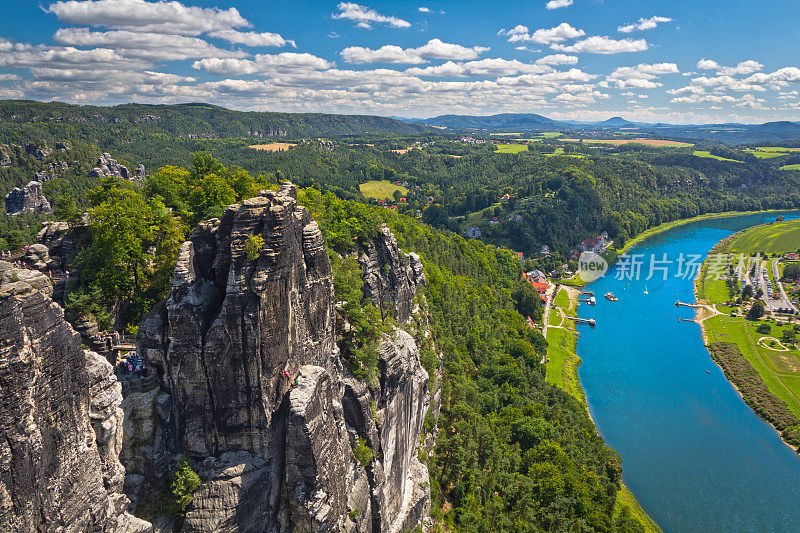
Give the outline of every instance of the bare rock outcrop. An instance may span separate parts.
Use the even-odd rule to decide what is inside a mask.
[[[103,153],[98,159],[93,169],[89,172],[89,176],[98,178],[105,177],[116,177],[127,180],[133,180],[135,176],[129,170],[126,166],[120,164],[107,153]]]
[[[50,300],[47,291],[38,289],[51,286],[44,275],[34,271],[14,269],[9,263],[0,262],[0,442],[0,531],[63,531],[68,532],[149,531],[149,524],[126,513],[127,499],[122,492],[124,470],[117,459],[121,445],[121,392],[110,365],[97,355],[82,349],[79,337],[64,319],[62,309]]]
[[[15,188],[5,196],[5,206],[7,214],[12,215],[24,212],[29,213],[52,213],[52,208],[50,204],[43,194],[42,189],[42,183],[37,181],[30,181],[24,188]]]
[[[263,190],[260,195],[228,208],[219,219],[200,223],[181,250],[167,300],[142,319],[136,347],[157,370],[168,412],[158,415],[153,455],[188,453],[203,481],[185,517],[184,531],[397,531],[420,524],[428,511],[427,470],[416,459],[416,449],[428,405],[427,374],[421,366],[413,339],[403,332],[387,338],[381,352],[381,382],[379,391],[370,391],[342,368],[336,343],[333,274],[319,227],[296,201],[296,188],[288,183],[275,192]],[[375,459],[356,459],[353,450],[367,442]],[[147,476],[146,459],[129,458],[144,465],[139,469]],[[378,405],[377,423],[372,420],[371,406]]]
[[[365,251],[360,258],[364,281],[363,290],[366,297],[371,299],[375,306],[391,312],[391,316],[401,322],[407,321],[411,316],[413,309],[413,298],[419,286],[425,283],[423,266],[418,255],[413,253],[405,254],[400,251],[394,236],[387,226],[383,226],[378,236],[370,240]]]

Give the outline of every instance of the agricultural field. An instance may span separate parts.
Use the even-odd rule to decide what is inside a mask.
[[[273,143],[257,145],[252,145],[248,147],[259,151],[263,151],[274,152],[287,150],[298,145],[295,143],[286,143],[277,142]]]
[[[793,152],[800,152],[800,148],[787,147],[765,146],[761,147],[757,147],[748,150],[751,150],[765,152],[786,152],[784,153]]]
[[[383,199],[393,199],[394,191],[400,191],[401,196],[407,196],[408,191],[404,186],[396,185],[388,181],[377,181],[373,180],[359,185],[359,189],[364,196],[368,198]]]
[[[742,164],[742,162],[737,160],[722,157],[711,154],[710,151],[705,151],[697,150],[693,152],[693,155],[697,157],[708,158],[716,159],[722,161],[734,162]]]
[[[789,165],[785,165],[781,167],[780,166],[781,170],[785,170],[800,171],[800,164],[791,164]]]
[[[681,148],[694,146],[693,144],[667,140],[643,138],[634,138],[630,139],[584,139],[582,142],[586,144],[606,144],[613,145],[640,144],[655,147],[672,147]],[[581,139],[566,138],[564,139],[560,139],[566,142],[574,142],[579,143]]]
[[[730,245],[730,250],[734,252],[748,253],[753,252],[765,252],[769,254],[796,251],[800,246],[800,218],[788,221],[780,222],[757,226],[745,232],[734,240]]]
[[[767,151],[763,151],[751,149],[746,149],[745,151],[751,154],[760,159],[770,159],[785,156],[790,154],[782,152]]]
[[[512,154],[516,154],[528,150],[528,146],[524,144],[498,144],[496,153],[501,153],[505,154],[507,153]]]
[[[571,157],[580,158],[585,158],[585,155],[581,154],[566,154],[564,153],[564,149],[562,147],[558,147],[554,153],[543,154],[548,157],[557,156]]]

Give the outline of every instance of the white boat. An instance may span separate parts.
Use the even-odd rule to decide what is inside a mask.
[[[644,290],[644,294],[647,295],[649,294],[647,287],[645,286]]]

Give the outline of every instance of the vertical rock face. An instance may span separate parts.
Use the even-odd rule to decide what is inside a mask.
[[[396,531],[419,524],[426,513],[427,491],[415,491],[414,475],[428,477],[414,453],[428,404],[427,379],[412,338],[399,333],[381,353],[381,394],[373,393],[343,370],[336,345],[333,275],[319,228],[304,208],[297,206],[295,187],[289,184],[228,208],[220,219],[201,223],[182,247],[167,301],[144,318],[139,329],[137,348],[157,369],[172,415],[159,414],[157,434],[175,436],[160,440],[170,454],[185,452],[191,456],[203,481],[185,518],[184,531]],[[361,438],[372,448],[375,459],[364,466],[354,458],[353,449]],[[384,424],[374,425],[370,405],[377,405]]]
[[[364,276],[363,290],[366,297],[371,299],[376,307],[390,309],[397,320],[403,323],[409,319],[413,310],[412,300],[418,287],[426,282],[420,257],[413,253],[403,254],[398,248],[395,237],[387,227],[383,226],[378,237],[371,240],[360,260]]]
[[[31,181],[23,188],[15,188],[5,196],[5,206],[7,214],[12,215],[24,212],[32,213],[36,212],[45,213],[51,213],[52,209],[48,201],[44,196],[42,192],[42,184],[37,181]]]
[[[0,262],[0,442],[0,531],[145,531],[149,525],[125,513],[127,499],[122,493],[123,469],[117,458],[121,447],[121,391],[109,364],[98,355],[82,350],[79,337],[64,320],[62,309],[51,301],[45,288],[51,286],[42,274],[14,269],[9,263]]]

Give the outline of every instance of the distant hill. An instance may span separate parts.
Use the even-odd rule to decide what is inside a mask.
[[[661,123],[650,123],[632,122],[618,116],[597,122],[571,120],[557,121],[538,114],[499,114],[486,116],[456,115],[443,115],[421,120],[421,122],[438,128],[446,128],[455,132],[484,132],[491,133],[560,130],[604,135],[619,129],[634,130],[638,133],[685,139],[710,139],[733,144],[753,142],[782,142],[800,139],[800,124],[794,122],[782,121],[754,125],[733,123],[721,124],[680,125]]]
[[[411,124],[387,117],[364,115],[344,115],[313,113],[245,112],[230,110],[219,106],[202,103],[167,105],[126,104],[110,107],[100,106],[84,106],[56,102],[46,103],[18,100],[0,101],[0,116],[5,124],[60,123],[73,124],[77,126],[108,125],[121,129],[135,129],[143,133],[163,133],[171,136],[197,138],[262,137],[271,136],[292,138],[326,136],[378,134],[395,134],[410,135],[431,131],[424,124]]]
[[[498,131],[537,130],[558,125],[555,121],[538,114],[499,114],[488,116],[448,115],[444,115],[424,120],[424,124],[440,127],[445,127],[456,130],[477,130]]]
[[[617,116],[618,117],[613,117],[601,122],[596,123],[596,125],[604,127],[626,127],[635,126],[636,124]]]

